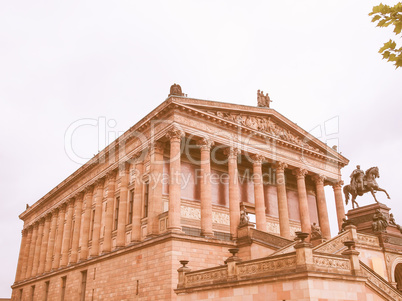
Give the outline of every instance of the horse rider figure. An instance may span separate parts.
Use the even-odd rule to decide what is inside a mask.
[[[350,184],[357,194],[359,194],[359,192],[362,192],[364,188],[363,177],[364,179],[364,171],[360,169],[360,165],[357,165],[355,170],[354,170],[350,176],[351,180]]]

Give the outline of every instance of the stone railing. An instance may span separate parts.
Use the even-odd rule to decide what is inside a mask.
[[[201,285],[218,281],[222,281],[226,280],[228,275],[227,266],[221,266],[223,267],[218,267],[207,269],[191,272],[189,272],[185,274],[186,280],[186,284],[190,286],[194,286]]]
[[[357,233],[357,242],[360,244],[372,246],[379,247],[379,241],[378,237],[371,235],[359,233]]]
[[[324,243],[317,246],[313,249],[316,252],[320,252],[324,253],[335,254],[344,249],[345,249],[344,242],[346,241],[353,240],[351,230],[347,230],[339,235]]]
[[[319,268],[323,267],[324,268],[335,269],[340,270],[351,271],[351,267],[350,260],[349,258],[337,258],[333,256],[313,254],[313,262],[316,267]]]
[[[372,289],[376,291],[381,295],[385,296],[388,300],[402,300],[402,294],[383,278],[379,275],[377,274],[361,261],[360,262],[361,270],[363,275],[368,278],[367,279],[368,284]]]
[[[273,274],[278,271],[296,267],[296,254],[291,254],[293,255],[282,256],[279,258],[267,258],[249,261],[247,262],[237,263],[238,275],[240,278],[258,274]]]
[[[252,229],[251,234],[252,238],[268,244],[278,249],[282,248],[292,243],[293,241],[274,234],[269,233],[255,229]]]

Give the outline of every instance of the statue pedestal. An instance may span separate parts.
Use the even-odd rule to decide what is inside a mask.
[[[375,213],[378,208],[382,214],[389,220],[389,214],[390,208],[385,205],[381,203],[376,203],[369,205],[365,206],[354,209],[348,211],[347,216],[349,221],[357,227],[357,231],[367,233],[374,234],[372,228],[373,218]]]
[[[364,233],[373,234],[379,237],[380,244],[382,247],[400,250],[402,251],[402,237],[401,230],[395,225],[388,224],[385,230],[386,231],[376,232],[373,231],[373,218],[376,213],[377,208],[384,215],[389,223],[389,212],[391,209],[384,204],[380,203],[376,203],[374,204],[354,209],[348,211],[347,215],[348,219],[351,223],[357,227],[357,232]]]

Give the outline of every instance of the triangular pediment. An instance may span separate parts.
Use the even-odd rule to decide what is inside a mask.
[[[262,133],[275,140],[312,152],[329,156],[347,165],[348,160],[341,155],[335,150],[324,143],[273,109],[269,108],[255,107],[218,102],[185,98],[175,99],[175,102],[196,110],[226,121],[237,124],[242,127]]]

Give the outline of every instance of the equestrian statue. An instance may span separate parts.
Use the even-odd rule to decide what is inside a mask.
[[[387,196],[389,200],[391,198],[385,189],[380,188],[375,179],[380,177],[378,167],[373,167],[369,168],[366,172],[360,169],[360,165],[357,165],[355,169],[350,176],[351,180],[349,185],[344,186],[343,191],[345,195],[345,202],[347,206],[349,200],[350,194],[352,197],[352,206],[354,210],[355,206],[360,207],[356,201],[356,196],[361,196],[367,192],[371,192],[376,202],[379,203],[375,195],[376,191],[383,191]]]

